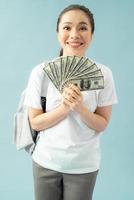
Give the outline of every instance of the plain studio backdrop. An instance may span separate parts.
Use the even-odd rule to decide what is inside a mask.
[[[94,200],[133,200],[134,198],[134,119],[133,115],[134,107],[134,57],[134,28],[133,24],[134,14],[134,1],[130,0],[87,0],[83,1],[63,0],[0,0],[0,94],[0,175],[0,200],[6,200],[10,199],[17,200],[34,200],[33,189],[33,184],[31,158],[25,151],[18,152],[12,142],[13,134],[13,115],[16,111],[21,92],[26,86],[29,75],[33,67],[45,60],[51,59],[58,56],[60,48],[56,36],[56,22],[59,12],[68,5],[74,3],[78,3],[83,4],[90,8],[94,15],[96,26],[94,37],[91,45],[86,55],[95,60],[108,66],[113,71],[119,103],[113,107],[113,114],[108,128],[101,138],[102,156],[101,166],[94,193]]]

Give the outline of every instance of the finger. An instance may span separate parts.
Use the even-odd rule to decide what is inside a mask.
[[[79,95],[81,92],[78,86],[75,85],[71,83],[70,85],[69,83],[69,88],[72,89]]]
[[[67,88],[66,87],[66,91],[70,91],[70,93],[76,93],[77,95],[81,95],[81,93],[80,89],[76,86],[72,84]]]
[[[78,87],[75,85],[71,83],[69,83],[69,84],[65,86],[63,91],[68,92],[70,89],[74,91],[79,94],[81,92],[79,88],[80,87]]]
[[[71,103],[72,104],[68,99],[64,98],[63,99],[63,104],[64,102],[67,106],[71,107]]]
[[[70,96],[75,99],[78,98],[78,94],[72,89],[68,88],[66,88],[63,93],[64,94],[68,95],[69,96]]]
[[[64,93],[63,96],[63,98],[67,100],[71,103],[74,102],[75,99],[70,95],[66,93]]]

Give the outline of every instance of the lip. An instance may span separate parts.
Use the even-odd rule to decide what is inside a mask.
[[[81,42],[77,42],[71,41],[73,42],[66,42],[66,44],[73,48],[77,48],[83,45],[83,43]]]

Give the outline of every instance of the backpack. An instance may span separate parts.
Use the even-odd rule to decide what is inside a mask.
[[[28,89],[26,89],[22,92],[17,110],[18,111],[14,114],[13,123],[14,121],[13,136],[13,141],[18,151],[19,150],[24,149],[30,154],[32,154],[35,148],[37,142],[39,138],[39,132],[36,131],[31,128],[28,117],[28,108],[25,104],[24,106],[24,101],[27,90]],[[47,76],[46,78],[44,74],[44,78],[42,83],[41,96],[40,98],[43,111],[44,112],[46,112],[46,98],[48,83],[48,81]],[[44,86],[46,87],[43,87]]]

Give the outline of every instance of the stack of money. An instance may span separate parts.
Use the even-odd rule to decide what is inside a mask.
[[[72,83],[79,87],[81,91],[92,90],[103,89],[104,87],[104,79],[103,75],[101,71],[94,62],[89,59],[85,57],[71,56],[62,56],[60,57],[59,57],[46,64],[43,69],[49,78],[55,86],[59,91],[61,94],[63,91],[64,87],[68,85],[70,83]]]

